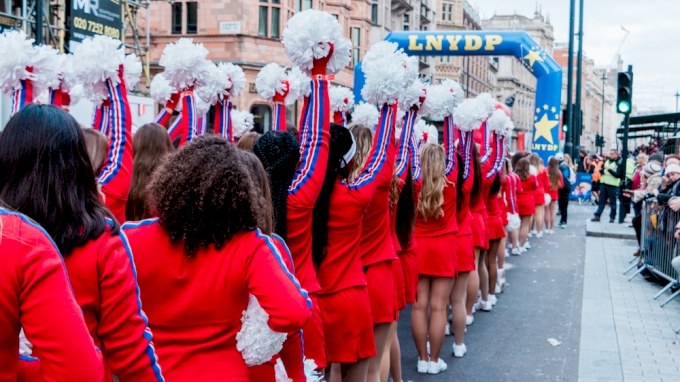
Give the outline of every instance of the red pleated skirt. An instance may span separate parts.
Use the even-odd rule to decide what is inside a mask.
[[[450,233],[439,236],[431,237],[417,237],[418,245],[416,251],[418,262],[419,275],[435,277],[447,277],[452,278],[457,277],[457,255],[455,249],[455,233]]]

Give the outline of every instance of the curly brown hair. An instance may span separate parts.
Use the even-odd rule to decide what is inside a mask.
[[[196,138],[175,153],[169,155],[162,165],[155,173],[149,188],[153,205],[158,213],[160,226],[169,234],[172,243],[182,242],[187,256],[194,256],[198,250],[213,245],[219,251],[236,233],[259,227],[267,227],[264,219],[265,213],[260,210],[264,204],[258,201],[262,196],[257,191],[248,168],[244,163],[239,151],[232,143],[217,135],[205,135]]]

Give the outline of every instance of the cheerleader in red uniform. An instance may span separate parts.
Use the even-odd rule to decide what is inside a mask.
[[[132,254],[115,218],[99,200],[93,171],[88,158],[82,133],[76,121],[62,109],[52,106],[29,105],[11,119],[0,138],[0,196],[4,204],[33,218],[52,236],[64,257],[64,261],[76,299],[81,308],[90,333],[97,347],[103,350],[106,369],[105,378],[110,382],[112,373],[122,381],[162,381],[163,377],[154,349],[151,333],[147,326],[147,319],[142,310]],[[123,84],[114,85],[109,83],[111,93],[121,93]],[[36,345],[36,355],[48,351]]]
[[[130,246],[137,255],[136,262],[140,286],[144,291],[145,310],[149,317],[149,327],[155,331],[155,342],[167,381],[210,380],[249,381],[246,362],[262,358],[269,359],[274,353],[272,336],[285,340],[286,335],[299,329],[308,322],[311,312],[311,302],[287,267],[277,244],[256,227],[267,227],[265,202],[254,184],[238,149],[224,138],[212,135],[198,137],[168,158],[148,188],[160,218],[134,223],[128,223],[123,227],[129,239]],[[254,328],[247,318],[241,323],[242,315],[247,306],[250,319],[258,316],[267,323]],[[260,349],[253,349],[249,343],[258,343]]]
[[[506,204],[508,207],[508,213],[513,216],[513,221],[509,218],[508,226],[512,223],[512,227],[507,228],[509,241],[511,246],[511,255],[520,255],[519,240],[518,242],[520,224],[518,200],[517,199],[517,195],[521,188],[521,181],[518,175],[513,172],[512,161],[506,160],[506,179],[504,191]],[[516,153],[513,159],[517,158],[518,161],[520,159]]]
[[[548,192],[544,185],[547,183],[547,170],[544,165],[543,160],[536,153],[532,153],[528,158],[530,163],[531,169],[535,168],[536,172],[535,176],[537,184],[534,192],[535,208],[535,212],[532,224],[535,228],[532,234],[535,234],[537,238],[541,238],[543,234],[544,206],[546,202],[545,194]]]
[[[551,203],[547,206],[545,216],[545,222],[546,232],[554,235],[555,215],[555,207],[558,195],[558,190],[563,187],[563,177],[561,172],[559,169],[559,161],[553,157],[549,158],[547,173],[548,173],[547,182],[544,186],[551,199]]]
[[[525,158],[519,159],[515,168],[515,173],[519,176],[521,184],[521,190],[518,191],[517,200],[518,198],[518,209],[521,220],[521,224],[519,236],[519,240],[520,248],[525,251],[529,249],[527,243],[527,239],[531,223],[531,219],[535,211],[535,206],[534,193],[537,187],[536,177],[530,173],[530,166],[529,161]]]
[[[58,250],[46,232],[26,216],[0,208],[0,251],[3,255],[3,265],[0,277],[0,370],[0,380],[9,381],[25,380],[80,381],[102,381],[103,372],[101,353],[96,349],[82,316],[82,312],[75,299]],[[32,356],[20,356],[21,362],[17,362],[17,350],[19,346],[19,328],[23,328],[25,335],[33,346]],[[4,159],[8,146],[0,151],[0,157]],[[35,126],[22,126],[31,130]]]

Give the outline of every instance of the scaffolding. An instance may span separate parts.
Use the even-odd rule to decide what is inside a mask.
[[[98,0],[0,0],[0,30],[7,29],[23,30],[29,37],[35,39],[37,44],[48,44],[63,53],[69,53],[71,13],[73,2],[80,4],[93,2],[98,4]],[[150,0],[120,0],[121,12],[120,17],[121,23],[120,28],[123,41],[127,53],[135,53],[142,62],[147,88],[150,80],[149,73],[149,58],[150,28],[149,23],[145,22],[140,26],[139,15],[144,13],[144,20],[149,20],[149,10]],[[41,23],[36,21],[42,19]],[[114,0],[115,4],[119,0]]]

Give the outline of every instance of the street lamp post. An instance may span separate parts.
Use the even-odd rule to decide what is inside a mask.
[[[601,142],[603,142],[604,136],[604,119],[605,97],[605,80],[607,79],[606,75],[606,71],[603,71],[602,78],[601,76],[602,84],[602,99],[601,120]],[[600,155],[604,154],[603,153],[603,145],[604,147],[603,143],[600,147]]]
[[[674,95],[676,98],[676,114],[678,111],[678,99],[680,98],[680,94],[677,90],[675,95]]]

